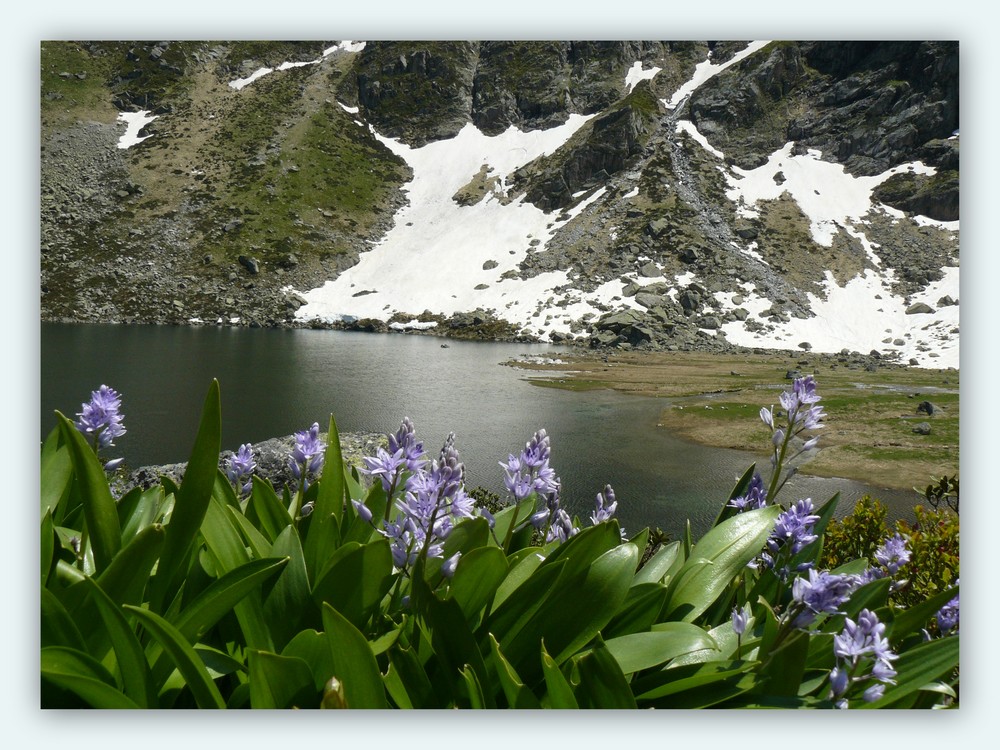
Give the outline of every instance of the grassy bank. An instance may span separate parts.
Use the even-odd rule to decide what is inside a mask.
[[[563,364],[518,363],[539,373],[530,380],[538,386],[578,390],[607,388],[622,392],[667,398],[658,424],[691,441],[710,446],[756,451],[766,450],[767,431],[757,416],[761,407],[777,405],[779,392],[789,386],[789,371],[815,375],[828,415],[818,451],[800,467],[802,472],[819,476],[839,476],[902,489],[925,485],[933,477],[959,472],[959,372],[880,365],[873,371],[828,355],[722,355],[690,352],[660,353],[630,352],[610,355],[587,353],[562,355]],[[931,415],[917,411],[924,401],[935,405]],[[930,426],[929,435],[913,431],[922,422]]]

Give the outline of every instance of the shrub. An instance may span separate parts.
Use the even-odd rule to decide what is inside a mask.
[[[542,430],[503,464],[510,503],[494,513],[464,491],[464,469],[452,434],[437,454],[428,455],[408,418],[364,467],[372,482],[345,466],[333,417],[324,443],[317,425],[298,434],[290,462],[296,484],[280,492],[252,473],[252,451],[246,445],[220,469],[221,406],[218,383],[210,386],[187,469],[179,485],[168,479],[115,499],[100,452],[102,429],[122,434],[120,403],[102,396],[112,415],[89,412],[82,429],[60,414],[41,454],[41,703],[43,707],[156,708],[699,708],[704,707],[897,708],[957,705],[958,588],[949,586],[908,607],[889,599],[905,547],[887,543],[880,569],[854,559],[831,571],[817,566],[838,497],[816,508],[809,499],[781,506],[775,498],[793,469],[791,461],[815,442],[801,433],[822,427],[815,384],[809,376],[781,397],[783,412],[761,411],[775,450],[769,481],[749,467],[705,536],[662,543],[642,566],[639,559],[651,536],[648,528],[625,540],[614,516],[618,502],[610,486],[598,493],[590,519],[571,518],[560,505],[560,482],[549,462],[549,436]],[[931,549],[945,532],[924,516],[917,543]],[[923,633],[936,617],[942,634],[932,638]]]

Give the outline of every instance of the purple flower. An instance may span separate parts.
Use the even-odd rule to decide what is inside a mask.
[[[499,462],[505,472],[505,486],[514,497],[516,503],[520,503],[534,492],[544,496],[559,492],[561,482],[548,462],[551,454],[549,437],[544,429],[539,429],[518,457],[510,453],[506,462]]]
[[[614,490],[610,485],[606,485],[605,489],[600,493],[597,494],[595,501],[595,511],[591,516],[591,520],[593,525],[609,520],[613,517],[616,511],[617,507]]]
[[[807,627],[819,614],[839,614],[841,606],[845,603],[858,584],[854,576],[835,574],[825,571],[808,570],[808,578],[799,576],[794,580],[792,586],[792,599],[801,605],[799,614],[794,623],[796,627]]]
[[[910,559],[911,554],[906,545],[906,541],[901,534],[897,533],[885,541],[875,552],[875,559],[888,571],[889,575],[895,575],[898,571],[900,567],[907,563]]]
[[[225,472],[231,483],[238,487],[244,496],[250,494],[252,487],[252,481],[251,476],[256,467],[252,451],[252,446],[248,444],[241,444],[239,448],[226,462]]]
[[[105,448],[114,445],[113,440],[127,433],[122,424],[123,416],[120,411],[121,405],[121,397],[117,391],[105,385],[101,385],[98,390],[92,391],[90,401],[81,405],[82,411],[76,414],[79,418],[75,423],[76,428],[83,434],[89,438],[96,439],[96,448]]]
[[[462,552],[457,552],[442,563],[441,572],[444,577],[449,579],[453,578],[456,568],[461,556]]]
[[[372,510],[365,504],[356,500],[352,499],[351,502],[358,516],[365,522],[370,524],[373,518]]]
[[[766,506],[766,489],[760,474],[755,472],[751,481],[745,494],[730,500],[727,506],[735,508],[740,512],[747,510],[762,508]]]
[[[579,532],[578,528],[574,526],[571,518],[566,511],[560,508],[555,512],[554,517],[546,537],[548,543],[557,539],[561,544]]]
[[[121,458],[112,459],[106,462],[103,467],[105,471],[109,473],[114,471],[118,469],[124,462],[124,458],[120,457]]]
[[[426,462],[422,442],[417,441],[413,421],[408,417],[404,417],[399,428],[395,434],[388,436],[389,448],[389,453],[394,455],[398,453],[405,464],[406,470],[413,472],[419,470]]]
[[[749,605],[746,603],[742,609],[737,608],[733,608],[731,617],[732,621],[732,626],[735,633],[740,637],[744,633],[750,618],[751,614]]]
[[[957,595],[952,599],[939,610],[936,615],[940,631],[943,633],[953,630],[958,631],[959,624],[960,602],[960,595]],[[960,582],[956,579],[956,586]]]
[[[310,477],[315,477],[322,469],[325,453],[326,445],[319,437],[319,423],[314,423],[309,430],[295,432],[295,444],[291,452],[289,460],[289,467],[296,480],[302,480],[301,488],[303,492],[308,488]]]
[[[885,626],[872,611],[865,609],[859,613],[857,621],[846,618],[843,631],[833,638],[833,649],[837,664],[830,674],[831,699],[842,698],[853,683],[869,683],[861,697],[867,702],[873,702],[883,696],[886,684],[895,684],[896,672],[890,664],[899,657],[891,649],[885,635]],[[846,701],[837,703],[838,707],[847,708]]]
[[[401,449],[391,454],[383,448],[379,447],[376,452],[376,456],[362,458],[365,466],[361,471],[370,476],[379,478],[386,493],[390,492],[399,474],[405,468],[406,462]]]
[[[818,515],[813,514],[814,508],[810,497],[799,501],[779,516],[766,544],[773,555],[782,549],[790,550],[791,554],[796,554],[809,544],[818,538],[816,534],[812,533],[815,524],[819,519]]]

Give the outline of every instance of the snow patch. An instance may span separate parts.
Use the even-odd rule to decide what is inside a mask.
[[[689,135],[707,151],[720,159],[725,159],[724,153],[713,147],[708,141],[697,129],[693,122],[686,120],[679,120],[676,125],[675,132],[679,133],[685,132]]]
[[[364,49],[366,43],[347,40],[324,49],[321,58],[310,61],[300,61],[296,62],[286,61],[276,68],[263,67],[258,69],[246,78],[239,79],[229,82],[229,86],[236,90],[241,90],[251,83],[277,70],[282,71],[294,68],[319,64],[322,59],[335,52],[341,51],[346,52],[358,52]]]
[[[437,326],[437,322],[433,321],[422,322],[420,321],[411,321],[406,323],[398,322],[390,323],[388,327],[393,330],[401,331],[414,330],[428,330]]]
[[[262,67],[253,72],[250,76],[232,81],[228,85],[235,90],[241,90],[251,83],[268,74],[272,73],[275,69],[267,67]]]
[[[119,113],[117,120],[126,123],[126,131],[120,138],[117,145],[118,149],[127,149],[151,137],[150,135],[140,137],[138,134],[144,127],[158,117],[157,115],[150,116],[148,109],[136,112],[123,112]]]
[[[642,61],[636,61],[628,71],[625,79],[626,93],[631,93],[633,89],[640,81],[652,79],[662,69],[654,66],[647,70],[643,70]]]
[[[669,100],[661,100],[667,109],[673,110],[698,88],[713,77],[727,68],[735,64],[769,44],[769,41],[754,41],[726,62],[717,65],[711,62],[711,56],[706,60],[698,64],[691,79],[677,90]]]

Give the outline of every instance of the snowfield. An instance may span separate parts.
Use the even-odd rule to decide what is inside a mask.
[[[567,211],[547,213],[520,199],[508,200],[506,183],[513,172],[539,156],[553,153],[590,118],[572,114],[565,124],[546,130],[525,132],[513,127],[491,138],[469,123],[454,137],[416,148],[371,132],[413,169],[413,179],[403,188],[409,201],[395,216],[394,226],[374,248],[362,253],[358,264],[317,289],[297,292],[307,301],[296,313],[297,319],[335,321],[372,318],[388,321],[396,312],[418,315],[426,311],[447,316],[482,308],[543,339],[555,332],[572,337],[569,324],[586,316],[599,317],[604,309],[639,309],[639,305],[621,293],[627,281],[642,285],[664,280],[630,275],[604,283],[589,293],[572,288],[566,271],[547,272],[528,279],[512,278],[531,247],[542,253],[555,233],[604,197],[605,189],[576,195],[577,203]],[[741,216],[755,217],[759,203],[788,194],[809,218],[814,241],[829,248],[838,232],[847,232],[863,244],[874,267],[840,286],[828,273],[823,295],[808,295],[814,316],[772,326],[758,316],[772,305],[750,284],[745,284],[741,306],[750,313],[746,321],[725,322],[717,333],[736,345],[796,350],[806,341],[813,351],[833,353],[843,349],[897,354],[901,360],[936,368],[959,367],[959,305],[937,305],[944,296],[959,300],[959,267],[944,267],[942,279],[907,300],[892,294],[893,271],[883,268],[865,233],[865,217],[880,210],[897,220],[937,226],[958,236],[959,222],[944,223],[910,216],[873,202],[872,190],[900,170],[933,175],[933,170],[918,162],[897,166],[878,176],[856,178],[815,151],[792,155],[794,144],[789,142],[755,170],[744,170],[724,164],[724,155],[684,119],[675,126],[719,160],[729,186],[726,194]],[[673,109],[708,79],[768,44],[756,41],[721,66],[706,60],[697,66],[694,75],[667,100],[661,100],[666,109]],[[488,180],[495,178],[493,192],[474,205],[460,206],[452,197],[485,167]],[[635,62],[625,80],[627,90],[660,71]],[[733,249],[766,266],[754,241]],[[323,52],[357,52],[365,43],[344,42]],[[673,297],[695,278],[691,273],[674,278]],[[723,310],[733,309],[732,292],[715,295]],[[920,301],[935,311],[908,315],[905,310]],[[429,325],[393,324],[395,330],[426,329]],[[238,89],[265,73],[229,84]],[[764,322],[763,330],[746,330],[747,322]],[[341,104],[352,115],[358,111]],[[635,187],[625,197],[638,195]]]

